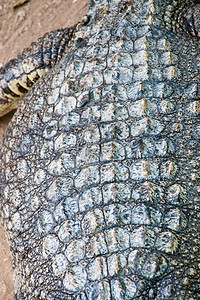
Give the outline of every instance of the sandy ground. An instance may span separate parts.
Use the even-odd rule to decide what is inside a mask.
[[[46,32],[60,28],[69,27],[75,24],[82,19],[83,16],[87,13],[88,5],[88,0],[31,0],[14,10],[13,7],[17,0],[8,1],[6,0],[0,0],[0,66],[5,64],[8,61],[13,58],[25,48],[29,46],[31,42],[35,41]],[[12,273],[11,258],[9,249],[9,245],[5,237],[2,227],[0,223],[0,300],[13,300],[13,292]],[[8,114],[10,115],[0,118],[0,145],[7,126],[12,114]]]

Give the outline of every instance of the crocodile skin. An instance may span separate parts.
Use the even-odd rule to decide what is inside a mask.
[[[63,53],[73,35],[75,28],[63,29],[51,32],[46,34],[40,39],[22,52],[17,58],[10,61],[2,68],[0,70],[0,117],[4,115],[10,111],[17,108],[19,104],[24,97],[28,91],[39,78],[45,74],[60,60],[63,55]]]
[[[184,8],[181,1],[160,0],[104,1],[90,1],[89,22],[78,29],[69,43],[64,57],[55,68],[36,83],[15,115],[8,128],[1,154],[1,194],[3,223],[10,241],[13,258],[15,293],[15,299],[103,299],[107,300],[134,299],[184,299],[200,299],[200,186],[199,182],[200,160],[199,146],[200,128],[199,116],[200,112],[199,95],[200,67],[199,42],[199,1],[185,1]]]

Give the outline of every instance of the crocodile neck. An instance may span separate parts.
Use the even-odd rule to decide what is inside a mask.
[[[119,10],[121,14],[121,10],[122,11],[128,7],[129,7],[129,10],[132,6],[140,8],[139,7],[139,6],[152,7],[153,3],[153,1],[145,0],[140,1],[126,0],[101,0],[103,1],[95,0],[90,0],[89,3],[89,9],[88,13],[92,15],[99,12],[101,9],[101,12],[102,16],[107,9],[107,13],[115,14],[119,16]]]

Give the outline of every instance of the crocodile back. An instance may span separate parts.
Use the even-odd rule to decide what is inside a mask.
[[[70,43],[65,56],[54,70],[41,79],[27,96],[8,128],[1,156],[1,181],[2,213],[5,227],[11,241],[15,279],[15,299],[198,299],[199,283],[199,191],[199,138],[200,134],[199,111],[199,40],[182,31],[171,32],[165,17],[172,8],[171,1],[136,0],[132,1],[114,1],[92,1],[97,7],[89,22],[79,29]]]

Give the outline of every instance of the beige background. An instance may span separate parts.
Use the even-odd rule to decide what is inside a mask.
[[[88,7],[88,0],[29,0],[27,3],[13,11],[13,6],[16,2],[16,0],[0,0],[0,67],[8,61],[16,56],[24,48],[29,46],[31,42],[35,41],[46,32],[60,28],[69,27],[75,24],[82,19],[83,16],[87,13]],[[13,300],[12,268],[8,242],[6,240],[1,224],[0,225],[0,300]],[[0,118],[0,144],[7,125],[12,114],[8,114],[10,115]]]

